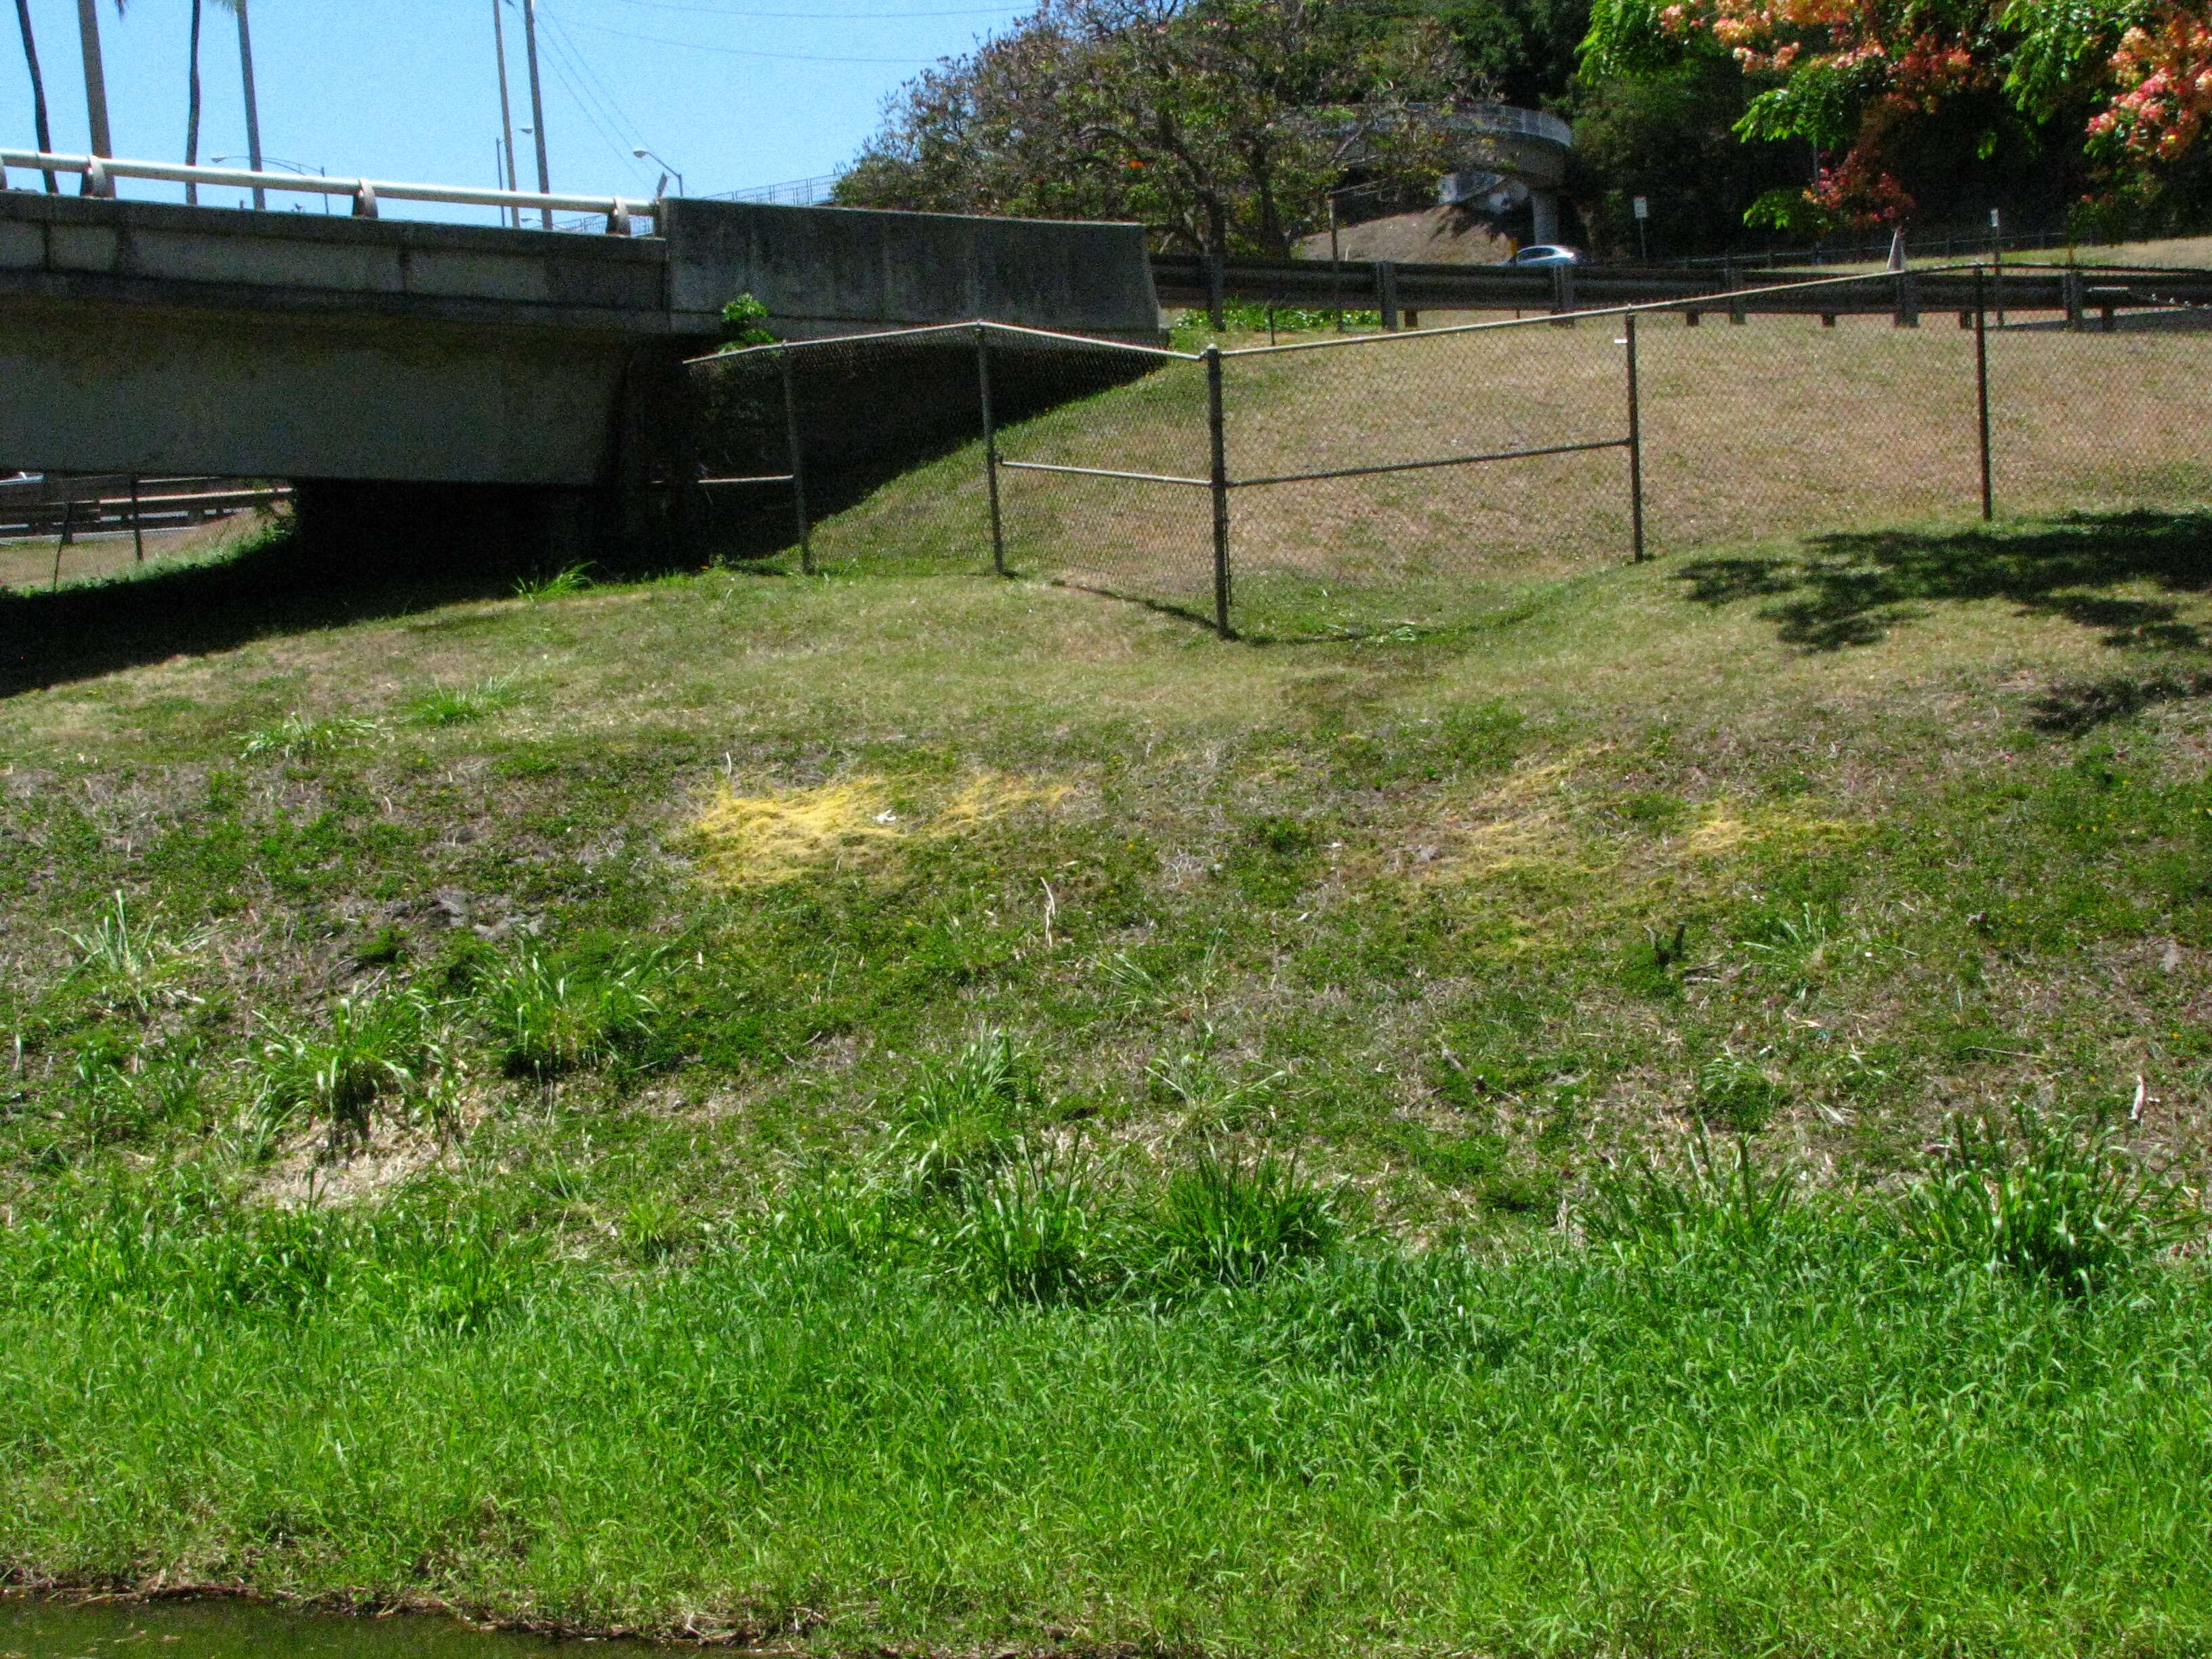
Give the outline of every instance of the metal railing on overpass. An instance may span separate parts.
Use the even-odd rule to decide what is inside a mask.
[[[585,213],[603,218],[607,234],[629,235],[634,218],[659,222],[659,202],[593,195],[515,191],[473,187],[295,174],[0,149],[0,188],[9,188],[9,172],[76,175],[86,179],[85,194],[112,198],[117,180],[131,179],[350,198],[355,217],[377,218],[383,201],[416,201],[528,211]]]

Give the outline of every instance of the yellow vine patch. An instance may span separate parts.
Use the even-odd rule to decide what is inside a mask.
[[[939,799],[916,803],[916,787],[902,784],[897,791],[879,775],[858,775],[811,788],[744,794],[726,781],[691,825],[701,848],[698,865],[708,878],[726,886],[771,885],[821,867],[848,867],[868,862],[902,842],[963,835],[1027,806],[1055,806],[1072,792],[1067,785],[986,771],[972,775]]]

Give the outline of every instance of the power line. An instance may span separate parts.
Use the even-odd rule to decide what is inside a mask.
[[[544,31],[548,58],[555,74],[591,125],[627,169],[638,177],[637,161],[618,134],[622,121],[618,112],[614,112],[611,130],[608,112],[595,106],[568,68],[570,50],[554,27]],[[539,3],[538,16],[549,23],[557,23],[548,8]]]
[[[627,147],[645,144],[647,137],[635,121],[632,119],[605,79],[597,73],[588,53],[565,39],[566,20],[553,18],[556,29],[562,36],[561,46],[580,78],[599,100],[603,108],[609,112],[617,133],[628,132]]]

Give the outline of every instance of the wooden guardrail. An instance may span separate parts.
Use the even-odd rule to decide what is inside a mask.
[[[2212,270],[2116,266],[2003,266],[2001,270],[1957,266],[1858,276],[1838,282],[1833,270],[1760,271],[1755,284],[1736,273],[1698,273],[1671,268],[1599,265],[1523,268],[1355,261],[1237,259],[1222,263],[1214,273],[1202,255],[1161,254],[1152,259],[1155,283],[1166,306],[1203,307],[1215,298],[1312,310],[1378,310],[1387,328],[1422,310],[1571,312],[1645,305],[1675,310],[1693,323],[1705,314],[1888,315],[1902,325],[1917,324],[1923,312],[1972,313],[1978,294],[1992,312],[2058,313],[2081,327],[2095,312],[2108,324],[2115,308],[2212,305]]]
[[[134,477],[127,474],[76,474],[0,480],[0,537],[61,535],[65,540],[101,530],[163,531],[181,528],[252,507],[268,506],[291,498],[289,488],[240,480],[193,477]]]

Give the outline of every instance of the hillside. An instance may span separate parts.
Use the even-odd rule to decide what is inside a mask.
[[[902,478],[822,532],[828,575],[775,563],[530,591],[306,589],[283,541],[259,550],[251,602],[185,570],[94,599],[0,710],[0,1573],[79,1587],[202,1580],[357,1606],[434,1601],[509,1622],[727,1635],[826,1651],[2014,1652],[2196,1651],[2212,1633],[2212,1575],[2197,1540],[2212,1422],[2202,1265],[2160,1253],[2195,1232],[2212,1054],[2212,781],[2203,510],[1900,524],[1820,541],[1747,531],[1637,567],[1602,556],[1486,565],[1451,623],[1256,646],[1079,588],[976,575],[944,526],[974,509],[971,457]],[[36,596],[0,602],[20,643],[63,614]]]

